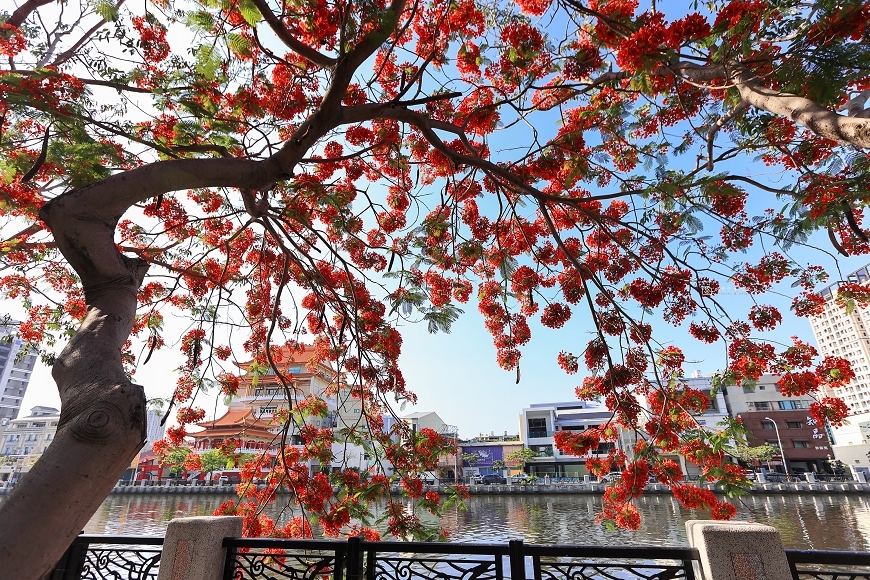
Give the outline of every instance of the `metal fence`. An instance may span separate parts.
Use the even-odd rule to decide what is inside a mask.
[[[163,537],[134,537],[91,535],[80,535],[74,541],[51,575],[50,580],[156,580],[163,543]]]
[[[366,542],[357,537],[344,541],[272,540],[260,539],[228,538],[223,542],[228,551],[224,580],[259,580],[272,579],[317,580],[326,578],[336,580],[553,580],[561,579],[582,580],[616,579],[637,580],[667,579],[678,580],[695,580],[693,564],[699,558],[698,550],[690,548],[622,548],[526,545],[520,539],[504,544],[402,542]]]
[[[856,552],[809,550],[785,550],[793,578],[797,580],[870,580],[870,552]]]
[[[698,550],[691,548],[651,547],[618,548],[598,546],[534,545],[517,540],[504,544],[395,542],[366,542],[357,537],[346,540],[288,540],[253,538],[225,538],[223,544],[227,549],[224,580],[533,580],[695,580],[694,564],[699,558]],[[157,580],[163,538],[80,535],[73,543],[51,575],[51,580]],[[785,550],[794,580],[870,580],[870,553],[803,550]]]

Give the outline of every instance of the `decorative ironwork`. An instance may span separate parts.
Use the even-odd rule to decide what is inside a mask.
[[[503,580],[503,568],[500,554],[489,560],[477,559],[458,559],[387,557],[379,554],[375,558],[372,553],[367,562],[367,580],[412,580],[417,579],[426,580],[430,579],[451,580]]]
[[[88,536],[82,535],[77,537],[52,575],[52,580],[157,580],[159,564],[162,552],[163,538]]]
[[[225,576],[234,580],[280,579],[301,580],[319,580],[325,578],[332,578],[335,573],[335,555],[315,555],[251,552],[234,554],[231,571]]]
[[[524,554],[532,556],[532,560],[535,580],[695,580],[693,562],[700,558],[696,550],[688,548],[620,548],[530,545],[523,548]]]
[[[870,580],[870,553],[865,552],[861,553],[854,552],[832,551],[785,550],[794,580]]]
[[[691,577],[682,563],[677,565],[649,564],[573,562],[558,563],[554,562],[540,562],[535,565],[535,580],[669,580],[687,580]]]
[[[224,575],[224,580],[281,580],[323,580],[327,579],[342,580],[348,543],[337,541],[302,541],[263,539],[244,539],[226,538],[223,545],[227,548],[227,557]]]
[[[95,548],[91,547],[87,550],[84,563],[79,578],[83,580],[157,580],[161,550],[129,547],[105,547]]]

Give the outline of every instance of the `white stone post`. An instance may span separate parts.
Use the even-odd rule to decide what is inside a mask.
[[[816,481],[815,474],[809,471],[805,473],[807,483],[815,483]]]
[[[688,538],[691,546],[699,550],[701,559],[701,580],[793,580],[790,569],[779,532],[773,527],[760,524],[740,521],[722,522],[703,520],[688,520],[686,524]]]
[[[240,537],[242,533],[242,517],[232,516],[204,516],[200,517],[177,518],[171,521],[167,527],[160,564],[158,580],[222,580],[226,557],[226,550],[222,545],[224,537]]]

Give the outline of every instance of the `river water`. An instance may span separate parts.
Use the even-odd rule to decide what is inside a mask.
[[[529,543],[546,544],[684,546],[688,544],[684,524],[687,519],[707,519],[708,513],[682,508],[670,495],[645,496],[637,503],[643,521],[638,531],[608,531],[594,521],[601,508],[601,497],[589,494],[561,495],[475,495],[466,502],[467,510],[451,509],[443,514],[440,525],[450,533],[450,542],[506,542],[512,539],[522,539]],[[754,521],[776,527],[780,531],[786,548],[870,551],[870,495],[767,495],[755,494],[734,502],[738,510],[737,519]],[[110,495],[84,529],[87,534],[137,535],[161,535],[172,518],[187,516],[211,515],[215,508],[229,497],[206,495],[148,495]],[[279,502],[268,506],[266,513],[281,520],[286,518],[285,504]],[[428,525],[438,525],[437,518],[421,517]]]

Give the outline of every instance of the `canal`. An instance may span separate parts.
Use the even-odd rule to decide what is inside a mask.
[[[443,515],[440,525],[450,533],[450,542],[503,542],[519,538],[529,543],[551,544],[687,546],[684,521],[705,518],[706,514],[683,508],[669,495],[646,496],[637,503],[643,518],[640,530],[610,532],[594,522],[602,504],[599,496],[584,494],[580,495],[496,495],[474,496],[466,502],[467,511],[449,510]],[[755,494],[735,503],[738,510],[737,519],[753,521],[773,526],[780,531],[786,548],[827,550],[870,551],[870,496],[857,494],[817,495],[767,495]],[[144,495],[112,495],[105,501],[84,530],[88,534],[137,535],[161,535],[171,519],[186,516],[210,515],[227,496],[195,495]],[[279,502],[268,506],[266,513],[274,518],[286,519],[285,504]],[[427,524],[438,525],[437,518],[422,518]]]

